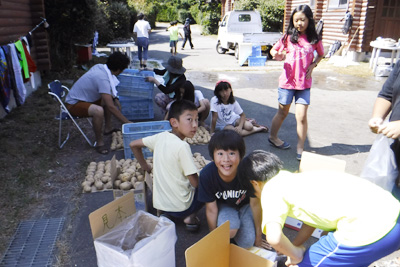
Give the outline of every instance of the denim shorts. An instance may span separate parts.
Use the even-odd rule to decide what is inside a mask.
[[[280,104],[284,105],[288,105],[292,103],[293,99],[293,96],[295,99],[295,103],[297,104],[310,105],[310,88],[302,90],[290,89],[284,89],[279,87],[278,90],[278,100]]]

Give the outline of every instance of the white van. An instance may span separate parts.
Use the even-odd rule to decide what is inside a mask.
[[[236,59],[239,58],[241,44],[261,45],[263,50],[265,51],[268,45],[272,46],[282,37],[282,33],[278,32],[262,32],[262,28],[261,17],[258,11],[242,11],[234,10],[226,13],[219,25],[218,34],[218,39],[216,47],[217,52],[221,54],[226,53],[229,49],[234,50]]]

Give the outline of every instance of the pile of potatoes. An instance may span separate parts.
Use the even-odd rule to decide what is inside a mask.
[[[193,138],[187,138],[187,136],[184,140],[190,144],[206,144],[210,142],[211,136],[209,132],[205,127],[201,126],[199,127],[198,127],[197,131]]]
[[[120,169],[120,173],[113,184],[111,178],[111,160],[97,162],[91,162],[87,167],[85,180],[82,184],[83,192],[87,193],[100,191],[108,189],[116,189],[127,190],[134,189],[141,185],[145,178],[145,171],[141,167],[136,158],[132,159],[122,159],[116,162],[116,167]],[[194,162],[199,171],[210,162],[203,157],[201,153],[195,152],[193,155]],[[151,167],[153,164],[153,158],[151,156],[145,160]],[[152,177],[153,173],[150,173],[150,177]]]
[[[118,150],[119,149],[123,149],[124,145],[123,144],[123,138],[122,133],[121,131],[117,131],[112,133],[112,140],[111,147],[110,147],[112,151]]]
[[[136,188],[144,181],[145,177],[145,171],[141,167],[136,158],[134,159],[122,159],[117,162],[117,168],[119,167],[121,171],[120,173],[114,182],[114,188],[124,190],[128,190]],[[146,161],[152,167],[152,158],[147,158]],[[153,173],[150,173],[151,178]]]
[[[199,171],[203,168],[209,163],[212,162],[204,158],[205,157],[200,154],[202,153],[196,152],[192,154],[194,155],[193,156],[194,162],[196,166]]]
[[[86,175],[85,180],[82,184],[83,190],[85,192],[93,192],[100,191],[106,189],[112,189],[113,187],[111,179],[111,172],[110,174],[111,166],[111,161],[109,160],[105,162],[103,161],[97,162],[91,162],[88,167],[86,171]]]

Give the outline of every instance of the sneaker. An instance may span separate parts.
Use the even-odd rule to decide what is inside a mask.
[[[180,48],[183,50],[184,50],[184,47]]]

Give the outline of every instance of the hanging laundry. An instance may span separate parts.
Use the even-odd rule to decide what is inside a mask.
[[[25,53],[22,42],[23,41],[19,40],[13,44],[15,44],[15,47],[19,53],[20,57],[21,58],[19,62],[20,62],[21,68],[22,66],[24,78],[29,78],[29,71],[27,62],[26,58]]]
[[[18,56],[17,54],[17,50],[15,44],[7,44],[10,48],[10,52],[12,60],[12,64],[14,72],[14,76],[17,90],[15,92],[15,97],[17,105],[21,105],[25,102],[26,92],[27,94],[26,88],[23,82],[22,75],[22,71]]]
[[[8,106],[10,98],[11,87],[10,86],[10,81],[8,73],[8,68],[6,55],[3,49],[1,47],[0,49],[0,101],[5,111],[8,113],[10,112],[10,108]]]
[[[11,89],[14,93],[14,97],[15,96],[18,94],[16,82],[14,72],[12,61],[11,50],[10,52],[10,47],[6,45],[5,45],[1,47],[5,53],[6,59],[7,59],[8,73],[10,84]]]
[[[25,55],[27,62],[29,74],[29,78],[24,78],[23,80],[24,82],[28,82],[30,80],[31,74],[32,73],[36,72],[37,68],[37,67],[30,54],[27,47],[24,42],[22,44],[24,49]]]

